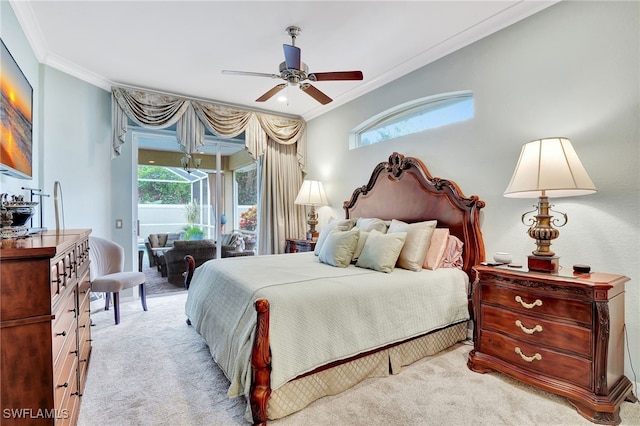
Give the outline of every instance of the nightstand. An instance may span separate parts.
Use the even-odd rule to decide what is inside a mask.
[[[629,279],[624,276],[603,273],[559,274],[529,272],[505,267],[475,266],[476,278],[472,289],[474,321],[474,349],[470,352],[467,365],[471,370],[481,373],[497,371],[534,386],[566,397],[582,416],[595,423],[620,424],[619,407],[625,398],[633,398],[631,382],[624,375],[624,286]]]
[[[286,239],[285,253],[289,253],[306,252],[314,251],[316,245],[316,241],[301,239]]]

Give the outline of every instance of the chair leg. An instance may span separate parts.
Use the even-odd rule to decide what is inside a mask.
[[[113,293],[114,299],[114,304],[113,302],[114,308],[115,325],[119,324],[120,320],[119,300],[119,292],[115,292]]]
[[[146,292],[145,283],[143,283],[139,285],[139,295],[141,299],[142,306],[144,311],[147,311],[146,294]]]
[[[105,295],[105,311],[109,310],[110,300],[111,293],[110,292],[106,292]]]

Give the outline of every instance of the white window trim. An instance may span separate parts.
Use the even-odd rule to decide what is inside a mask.
[[[413,100],[390,108],[370,118],[354,128],[349,134],[349,150],[361,147],[359,139],[361,134],[377,126],[381,123],[391,118],[408,112],[414,110],[418,110],[440,101],[451,100],[457,98],[473,98],[473,94],[471,90],[464,90],[433,95]],[[384,142],[393,139],[389,139],[381,142]],[[425,131],[430,129],[425,129]]]

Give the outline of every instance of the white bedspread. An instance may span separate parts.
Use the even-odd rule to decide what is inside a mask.
[[[230,380],[229,397],[248,395],[250,383],[250,354],[256,322],[254,300],[268,298],[270,305],[270,345],[272,356],[271,388],[276,389],[288,381],[319,366],[468,319],[467,295],[468,275],[457,269],[443,269],[414,272],[397,268],[390,274],[355,267],[339,268],[321,264],[313,253],[228,258],[209,261],[195,270],[185,309],[195,328],[205,339],[215,360]]]

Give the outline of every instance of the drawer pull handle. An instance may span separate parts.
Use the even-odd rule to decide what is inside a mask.
[[[66,381],[64,384],[56,386],[59,388],[66,388],[68,387],[68,383]]]
[[[531,356],[532,357],[524,355],[519,347],[515,347],[515,352],[525,361],[530,363],[534,361],[534,360],[538,360],[538,361],[542,360],[542,356],[538,353],[535,353],[535,355]]]
[[[66,336],[66,331],[62,331],[64,332],[56,333],[56,336]]]
[[[543,330],[542,326],[537,324],[534,328],[530,329],[525,327],[524,326],[520,320],[515,320],[515,325],[520,328],[523,332],[530,335],[534,333],[535,332],[542,332]]]
[[[537,299],[532,303],[531,304],[524,302],[520,296],[516,296],[515,298],[516,302],[520,303],[523,307],[527,309],[531,309],[537,306],[542,306],[543,302],[539,299]]]

